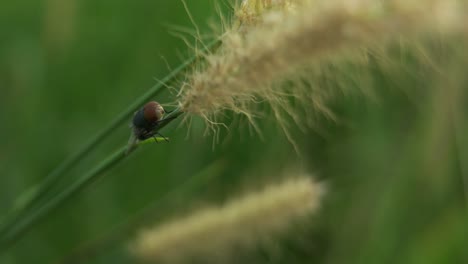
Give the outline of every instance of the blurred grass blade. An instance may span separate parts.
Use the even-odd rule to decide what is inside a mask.
[[[0,251],[6,249],[17,238],[31,227],[40,219],[48,213],[53,210],[90,184],[106,171],[110,169],[116,165],[127,156],[131,152],[137,148],[131,148],[128,152],[128,147],[124,146],[101,162],[94,168],[74,182],[66,187],[54,197],[40,205],[28,211],[28,214],[23,217],[18,216],[18,219],[10,225],[3,228],[0,232]],[[178,108],[168,114],[165,120],[159,127],[158,131],[166,126],[183,113]],[[151,139],[139,142],[136,147],[156,140],[152,138]],[[155,139],[158,141],[165,141],[165,139],[160,137]]]
[[[12,226],[1,231],[0,236],[0,250],[6,249],[10,243],[16,239],[21,234],[34,224],[37,220],[65,201],[73,195],[88,185],[94,180],[96,180],[98,175],[117,164],[121,160],[126,157],[125,152],[127,147],[123,147],[111,155],[106,159],[75,182],[64,189],[54,198],[50,200],[36,210],[29,212],[27,216],[17,219],[18,221]]]
[[[15,206],[15,210],[12,211],[10,215],[5,218],[4,223],[1,230],[4,230],[3,226],[8,226],[8,222],[12,223],[16,221],[19,217],[16,212],[19,214],[23,211],[30,209],[33,204],[43,197],[52,186],[59,180],[61,176],[72,168],[82,159],[87,155],[114,130],[120,125],[128,120],[133,112],[150,98],[159,94],[164,85],[171,81],[184,69],[193,62],[193,58],[188,60],[173,71],[169,75],[139,98],[123,112],[103,129],[92,138],[78,151],[62,163],[55,169],[45,177],[43,181],[38,186],[34,186],[35,190],[34,195],[28,195],[26,199],[21,194],[22,199],[21,203],[15,203],[21,206]],[[30,189],[26,192],[30,193]]]
[[[174,186],[169,188],[162,194],[154,199],[154,202],[138,211],[133,215],[129,215],[128,218],[123,220],[121,224],[112,228],[104,234],[93,241],[86,242],[80,247],[71,252],[57,263],[87,263],[93,260],[96,256],[102,252],[106,252],[118,244],[125,244],[126,249],[126,240],[133,236],[135,229],[158,220],[162,219],[164,215],[164,210],[161,211],[162,208],[168,208],[179,205],[184,204],[183,200],[193,198],[198,193],[203,192],[208,183],[214,181],[226,168],[227,162],[223,159],[218,159],[196,173],[189,176]]]

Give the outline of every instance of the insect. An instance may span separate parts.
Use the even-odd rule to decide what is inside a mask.
[[[134,113],[131,125],[132,129],[132,134],[130,138],[127,150],[128,153],[138,142],[152,137],[156,140],[155,135],[159,135],[167,141],[167,139],[158,132],[160,123],[165,120],[163,117],[166,112],[162,106],[158,102],[154,101],[149,101],[151,102],[146,103],[143,107]]]
[[[132,121],[132,126],[134,134],[138,140],[144,140],[154,136],[154,135],[160,133],[155,132],[157,129],[159,123],[163,118],[165,111],[163,107],[159,103],[152,101],[146,104],[139,110],[134,114]]]

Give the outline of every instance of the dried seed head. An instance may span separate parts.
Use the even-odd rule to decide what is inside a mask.
[[[254,114],[253,106],[260,101],[266,101],[270,103],[276,116],[280,117],[286,111],[294,120],[298,120],[290,104],[291,98],[297,99],[304,108],[309,107],[313,112],[331,115],[323,99],[334,95],[324,88],[314,90],[316,81],[313,76],[320,76],[323,70],[321,65],[339,60],[360,58],[361,50],[381,50],[386,44],[400,41],[401,37],[417,40],[421,35],[437,33],[441,28],[446,32],[459,30],[466,13],[457,4],[458,0],[432,0],[428,1],[406,0],[385,1],[363,0],[346,1],[342,0],[317,1],[311,0],[294,1],[297,8],[295,12],[286,12],[273,8],[265,8],[271,1],[244,1],[239,11],[257,16],[261,12],[261,19],[256,24],[241,31],[234,27],[224,34],[222,47],[217,53],[206,55],[206,63],[189,75],[181,90],[179,104],[184,111],[204,117],[209,121],[214,121],[218,113],[226,109],[246,115],[250,120]],[[283,85],[287,81],[293,80],[293,84]],[[305,81],[311,85],[296,85]],[[306,74],[302,74],[307,69]]]
[[[285,12],[290,12],[295,11],[296,3],[302,0],[243,0],[235,15],[237,19],[234,23],[234,29],[238,23],[241,31],[246,29],[245,27],[253,26],[257,24],[261,20],[263,15],[269,11],[273,10]]]
[[[272,235],[283,232],[295,222],[314,213],[319,207],[321,198],[324,192],[323,186],[311,180],[309,176],[305,175],[300,177],[284,181],[283,183],[268,186],[262,191],[249,194],[229,202],[223,207],[201,210],[183,218],[142,231],[131,247],[136,256],[143,259],[166,263],[175,263],[198,258],[226,260],[239,249],[246,249],[255,245],[265,239],[271,239]]]

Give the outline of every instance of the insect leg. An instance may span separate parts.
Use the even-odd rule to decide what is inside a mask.
[[[154,135],[156,134],[152,135],[152,136],[157,144],[158,143],[159,143],[156,136]]]
[[[163,137],[166,142],[169,142],[168,138],[167,138],[158,132],[156,134],[162,137]]]

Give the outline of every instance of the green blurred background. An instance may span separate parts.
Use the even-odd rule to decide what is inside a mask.
[[[103,178],[81,192],[42,219],[0,254],[0,263],[135,263],[127,251],[128,241],[139,227],[178,215],[207,204],[219,204],[229,197],[280,176],[274,174],[295,166],[303,167],[327,183],[329,191],[319,215],[313,219],[305,230],[279,239],[275,252],[261,246],[240,257],[240,261],[250,263],[468,263],[467,175],[468,163],[467,109],[465,40],[429,41],[435,66],[418,59],[409,50],[394,48],[400,64],[390,70],[371,60],[368,66],[357,69],[350,68],[345,76],[357,76],[365,70],[366,83],[375,93],[371,99],[359,92],[346,94],[331,101],[330,106],[340,119],[336,123],[318,115],[314,128],[304,132],[294,127],[292,132],[302,151],[297,154],[273,118],[267,115],[258,123],[263,133],[262,138],[235,116],[227,114],[225,120],[230,130],[221,129],[218,142],[213,144],[213,136],[205,136],[203,120],[195,119],[189,129],[184,125],[171,124],[163,133],[171,142],[146,146],[105,174]],[[39,182],[62,161],[73,153],[118,114],[191,53],[181,36],[194,44],[193,27],[181,1],[164,0],[113,1],[65,0],[30,1],[21,0],[0,2],[0,194],[0,220],[9,211],[22,192]],[[126,124],[113,133],[77,167],[61,179],[60,186],[65,186],[117,148],[127,143],[130,131]],[[203,35],[214,36],[211,24],[220,25],[217,6],[230,16],[227,2],[188,1],[188,7]],[[155,100],[163,103],[175,101],[174,94],[165,92]],[[338,85],[324,77],[320,82],[324,87]],[[350,80],[346,85],[359,91],[359,83]]]

